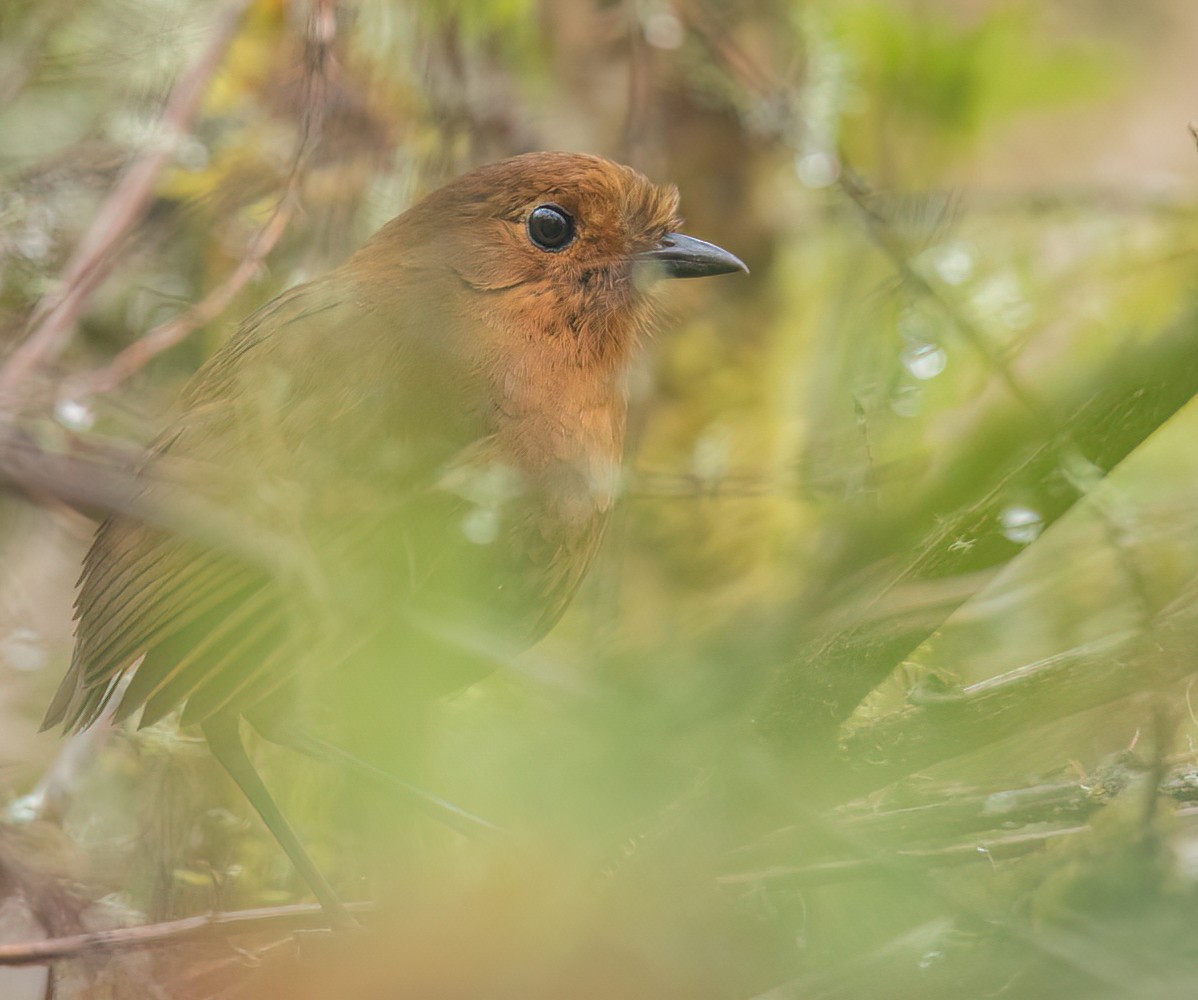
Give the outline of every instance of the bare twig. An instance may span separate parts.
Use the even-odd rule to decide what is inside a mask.
[[[0,370],[0,398],[10,399],[17,387],[63,351],[82,309],[116,264],[112,250],[142,218],[150,203],[156,179],[175,153],[177,138],[186,133],[199,109],[206,87],[220,65],[250,0],[233,0],[218,22],[212,40],[192,67],[175,83],[161,116],[161,140],[135,158],[105,202],[74,253],[56,290],[43,298],[30,318],[28,335]]]
[[[293,172],[298,172],[319,143],[327,110],[333,75],[338,69],[333,48],[336,37],[336,14],[334,0],[313,0],[306,29],[305,44],[305,78],[306,98],[304,102],[301,141]]]
[[[263,262],[280,240],[296,211],[299,202],[301,182],[308,162],[319,143],[327,108],[331,74],[335,69],[332,47],[336,29],[335,14],[331,0],[314,0],[305,36],[305,84],[306,90],[300,136],[288,173],[285,189],[271,216],[250,244],[245,255],[231,274],[200,301],[178,316],[156,327],[125,348],[108,364],[92,373],[70,380],[64,388],[64,395],[73,398],[111,391],[161,353],[177,345],[196,329],[212,321],[228,307],[236,295],[260,272]]]
[[[118,449],[73,439],[64,450],[52,451],[42,446],[30,432],[7,422],[0,422],[0,491],[20,492],[36,503],[61,503],[77,509],[127,510],[134,494],[133,468],[138,456],[132,452],[122,453]]]
[[[913,706],[860,727],[843,738],[842,747],[851,765],[870,775],[869,784],[878,786],[944,759],[973,751],[1033,725],[1085,711],[1154,687],[1167,687],[1195,671],[1190,654],[1198,625],[1191,606],[1196,588],[1192,583],[1144,628],[1117,633],[966,687],[958,698],[935,704]]]
[[[219,913],[215,913],[152,924],[92,932],[30,942],[0,945],[0,966],[36,965],[59,959],[72,958],[95,953],[187,943],[191,941],[218,938],[234,934],[291,931],[327,928],[328,917],[318,904],[296,904]],[[369,913],[374,907],[368,903],[348,904],[354,914]]]
[[[738,870],[719,876],[721,883],[733,885],[763,881],[800,885],[824,884],[893,872],[898,865],[942,866],[982,860],[993,862],[1020,858],[1059,838],[1091,831],[1091,818],[1132,787],[1142,789],[1143,800],[1153,811],[1144,822],[1149,826],[1161,801],[1173,800],[1172,816],[1190,822],[1198,818],[1198,791],[1194,787],[1195,760],[1192,754],[1173,761],[1155,754],[1152,763],[1137,762],[1128,755],[1072,781],[1005,789],[963,789],[950,785],[934,791],[921,788],[916,805],[880,810],[868,799],[837,809],[830,819],[848,836],[842,837],[843,856],[814,860],[802,857],[810,842],[810,824],[783,828],[734,851],[729,858]]]
[[[156,327],[121,351],[105,366],[93,372],[71,379],[64,387],[64,395],[72,399],[111,391],[161,353],[177,345],[196,329],[212,321],[226,309],[238,293],[258,274],[265,259],[277,244],[294,214],[296,202],[295,190],[289,188],[265,225],[254,240],[248,252],[229,276],[200,301],[178,316]]]
[[[691,0],[691,2],[675,5],[675,11],[724,66],[732,77],[747,91],[762,100],[775,101],[782,99],[788,88],[786,82],[772,72],[770,68],[738,46],[726,24],[722,23],[720,6],[699,0]]]
[[[950,865],[984,861],[990,862],[1015,859],[1042,848],[1052,840],[1088,832],[1089,825],[1059,826],[1043,830],[1026,830],[929,848],[900,850],[875,857],[848,858],[798,865],[780,865],[720,876],[716,879],[720,884],[732,886],[767,882],[792,887],[822,885],[893,872],[898,865]]]

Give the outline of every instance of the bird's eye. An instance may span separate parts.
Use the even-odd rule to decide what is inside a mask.
[[[540,249],[550,252],[560,251],[572,242],[575,234],[574,220],[566,211],[554,204],[544,204],[535,208],[529,216],[527,226],[530,239]]]

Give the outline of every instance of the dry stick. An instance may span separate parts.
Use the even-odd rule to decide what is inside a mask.
[[[236,295],[258,274],[265,259],[278,243],[295,213],[299,200],[299,189],[307,161],[319,141],[328,99],[328,78],[331,62],[331,48],[335,35],[335,17],[330,0],[318,0],[313,6],[307,29],[305,60],[307,94],[300,140],[289,170],[284,192],[272,215],[252,242],[248,251],[233,272],[206,296],[179,316],[159,325],[124,349],[104,367],[70,381],[65,394],[69,397],[111,391],[161,353],[177,345],[196,329],[212,321],[228,307]]]
[[[258,933],[267,931],[326,930],[327,916],[318,904],[289,905],[209,914],[152,924],[98,931],[30,942],[0,945],[0,966],[39,965],[56,959],[71,958],[101,951],[119,951],[136,948],[181,944],[189,941],[218,938],[231,934]],[[369,913],[374,907],[368,903],[354,903],[347,906],[354,914]]]
[[[16,492],[39,504],[64,504],[79,510],[98,509],[108,512],[128,512],[137,498],[132,472],[141,453],[72,439],[67,446],[50,449],[28,431],[10,421],[0,420],[0,492]]]
[[[835,884],[857,878],[891,875],[899,865],[955,865],[981,861],[994,862],[1019,858],[1042,848],[1054,840],[1090,832],[1090,825],[1082,824],[1041,830],[1025,830],[929,848],[902,849],[875,857],[849,858],[795,865],[781,865],[718,876],[716,882],[722,885],[753,885],[762,883],[785,884],[790,887]]]
[[[66,396],[72,397],[112,391],[156,356],[178,344],[197,328],[210,322],[222,313],[246,284],[256,276],[266,258],[281,238],[294,213],[296,201],[295,192],[289,189],[284,195],[271,217],[253,242],[250,250],[230,275],[199,302],[180,315],[158,326],[122,350],[104,367],[69,381],[66,388]]]
[[[804,862],[801,853],[810,828],[797,826],[782,828],[732,852],[728,859],[735,870],[720,876],[721,882],[736,883],[781,879],[809,884],[834,882],[852,877],[890,874],[892,864],[901,860],[940,865],[983,859],[994,861],[1015,858],[1059,836],[1090,831],[1089,819],[1137,783],[1153,792],[1145,800],[1170,799],[1175,805],[1171,815],[1191,820],[1198,817],[1198,790],[1192,782],[1198,760],[1193,753],[1152,762],[1161,775],[1133,762],[1118,763],[1072,781],[1017,788],[959,790],[952,786],[921,792],[918,803],[877,811],[870,800],[862,800],[849,809],[838,810],[835,818],[843,830],[868,837],[842,856]]]
[[[791,86],[788,82],[780,79],[770,69],[737,45],[727,26],[720,23],[720,7],[697,0],[675,6],[676,12],[726,68],[734,79],[755,96],[765,101],[781,100]]]
[[[158,326],[120,352],[106,367],[68,382],[67,394],[111,391],[157,355],[182,341],[191,331],[218,316],[253,277],[285,231],[296,209],[304,166],[319,139],[327,103],[327,75],[335,26],[332,0],[316,0],[308,26],[308,88],[301,140],[290,168],[284,192],[276,208],[230,276],[184,314]],[[0,395],[64,347],[68,329],[89,295],[112,267],[107,254],[122,232],[112,231],[110,240],[101,238],[112,219],[123,220],[125,229],[133,225],[149,198],[153,181],[167,160],[165,154],[151,154],[134,164],[111,197],[77,253],[64,284],[68,294],[50,306],[42,323],[0,373]],[[320,906],[304,905],[215,914],[144,926],[96,932],[16,945],[0,945],[0,965],[25,965],[97,951],[173,944],[226,933],[278,929],[324,928],[325,916]],[[241,0],[227,12],[221,31],[193,70],[175,87],[163,119],[181,134],[183,123],[196,113],[205,82],[215,71],[249,1]],[[13,480],[29,490],[44,484],[45,465],[45,454],[41,464],[26,462],[0,463],[0,469],[21,473]],[[87,492],[87,498],[119,511],[131,502],[127,476],[120,476],[98,498]],[[29,452],[28,443],[16,437],[11,440]],[[55,482],[73,483],[76,478],[57,476]],[[370,904],[353,904],[353,911],[367,910]],[[94,727],[74,739],[101,731]],[[10,441],[0,434],[0,445]]]
[[[217,23],[215,35],[196,63],[177,81],[170,94],[161,118],[162,140],[140,154],[121,177],[72,256],[57,291],[41,299],[30,320],[30,332],[0,370],[0,398],[11,398],[16,388],[43,366],[56,358],[66,346],[74,326],[87,301],[111,271],[115,263],[113,248],[138,223],[150,204],[156,179],[175,154],[175,140],[186,133],[199,108],[208,83],[217,71],[250,0],[234,0]]]
[[[1166,688],[1194,672],[1191,650],[1198,634],[1198,615],[1186,604],[1195,598],[1195,586],[1187,587],[1171,605],[1155,617],[1148,628],[1122,631],[966,687],[960,697],[938,704],[914,705],[855,729],[841,740],[845,759],[854,762],[871,787],[879,787],[941,761],[980,749],[1035,725],[1070,716],[1120,700],[1150,688]]]
[[[1044,848],[1062,838],[1093,834],[1092,825],[1085,824],[1059,825],[1043,829],[1029,829],[977,838],[936,847],[903,849],[874,857],[847,858],[796,865],[778,865],[717,876],[716,883],[723,885],[783,884],[792,888],[836,884],[858,878],[893,875],[899,865],[911,865],[922,871],[925,866],[956,866],[984,861],[990,864],[1021,858]],[[1198,819],[1198,807],[1188,806],[1173,811],[1170,815],[1178,820],[1191,821]]]

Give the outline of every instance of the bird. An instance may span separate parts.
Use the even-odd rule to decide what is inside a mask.
[[[608,159],[583,153],[541,152],[506,158],[455,178],[383,226],[354,254],[326,275],[283,292],[248,318],[193,376],[136,472],[136,511],[114,511],[98,528],[78,581],[74,654],[42,726],[85,730],[107,710],[120,722],[139,712],[144,727],[179,709],[181,725],[199,725],[211,749],[269,828],[334,924],[353,922],[254,769],[241,740],[242,718],[265,737],[307,751],[330,748],[287,727],[308,678],[364,691],[363,701],[386,716],[466,686],[493,668],[495,649],[522,650],[542,638],[565,610],[592,562],[618,495],[628,401],[627,373],[637,348],[657,326],[659,279],[700,277],[749,270],[729,251],[681,232],[678,191]]]

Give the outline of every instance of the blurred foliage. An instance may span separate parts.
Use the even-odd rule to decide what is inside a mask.
[[[844,5],[833,11],[830,34],[853,62],[846,75],[854,79],[856,93],[848,95],[845,144],[855,162],[884,171],[905,184],[933,181],[952,155],[967,151],[983,129],[992,128],[1017,115],[1070,102],[1096,99],[1111,91],[1120,69],[1120,51],[1108,42],[1046,36],[1048,13],[1043,6],[1031,3],[998,5],[971,23],[950,11],[884,3]]]
[[[743,256],[753,276],[671,288],[668,324],[631,373],[633,411],[625,496],[602,557],[565,620],[542,644],[436,709],[407,778],[513,832],[519,847],[460,837],[373,788],[262,745],[255,756],[319,862],[348,898],[381,897],[386,908],[363,940],[304,946],[299,971],[278,933],[163,950],[147,961],[105,956],[105,987],[64,972],[62,995],[215,996],[235,982],[251,996],[420,996],[1018,997],[1187,997],[1198,980],[1188,929],[1198,915],[1192,662],[1198,571],[1194,392],[1198,390],[1194,157],[1183,102],[1198,17],[1185,1],[1111,2],[672,0],[345,0],[324,35],[303,2],[250,1],[181,135],[162,128],[162,108],[233,6],[172,0],[11,1],[0,7],[0,332],[15,347],[131,164],[166,142],[173,154],[60,356],[48,359],[4,416],[54,456],[150,439],[185,378],[258,304],[334,265],[384,221],[469,166],[528,149],[574,148],[606,154],[679,186],[688,229]],[[26,900],[47,933],[296,901],[303,886],[199,743],[173,723],[64,743],[33,731],[69,655],[72,582],[91,524],[47,492],[0,507],[0,787],[9,806],[0,841],[0,897]],[[86,380],[122,349],[221,289],[231,293],[219,315],[103,393]],[[229,285],[283,205],[285,226],[250,281]]]

